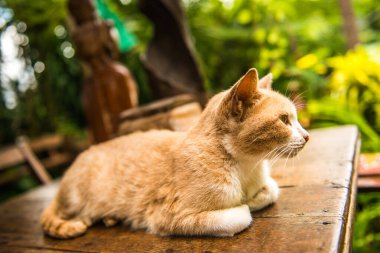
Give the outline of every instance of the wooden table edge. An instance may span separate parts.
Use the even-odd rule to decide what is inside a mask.
[[[350,190],[349,195],[348,201],[347,201],[343,217],[347,217],[347,220],[343,220],[343,224],[341,236],[339,242],[338,252],[342,252],[347,253],[351,252],[352,239],[354,222],[355,212],[356,207],[357,185],[358,173],[357,171],[359,159],[361,144],[360,133],[356,127],[356,141],[355,148],[352,161],[352,175],[349,190]]]

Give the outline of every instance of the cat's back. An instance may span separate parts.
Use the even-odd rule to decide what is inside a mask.
[[[183,140],[184,136],[184,132],[176,132],[168,130],[152,130],[145,132],[136,132],[128,135],[122,136],[101,144],[94,146],[93,149],[103,152],[111,151],[115,154],[119,152],[125,154],[137,155],[136,153],[166,152],[170,152],[179,142]]]
[[[175,150],[177,145],[181,142],[185,135],[185,133],[166,130],[153,130],[145,132],[138,132],[116,138],[106,142],[92,146],[81,154],[79,156],[68,171],[67,171],[62,184],[68,183],[76,178],[88,178],[80,181],[85,182],[89,183],[97,181],[98,186],[101,182],[114,181],[117,185],[117,181],[128,181],[132,178],[136,181],[136,176],[141,175],[147,175],[160,174],[168,171],[172,154],[172,150]]]
[[[101,157],[106,158],[119,159],[131,161],[135,160],[139,160],[140,162],[164,155],[168,155],[178,144],[184,138],[184,133],[165,130],[151,130],[146,132],[137,132],[116,138],[109,141],[92,146],[84,152],[83,156],[90,157],[97,157],[98,160]]]

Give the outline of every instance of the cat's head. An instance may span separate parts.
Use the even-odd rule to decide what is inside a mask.
[[[206,109],[211,116],[208,120],[212,120],[221,135],[223,139],[223,144],[227,151],[236,155],[271,155],[278,154],[287,157],[291,157],[297,154],[304,146],[309,139],[309,134],[302,128],[297,119],[297,113],[295,105],[289,99],[277,92],[271,89],[272,75],[270,74],[264,77],[260,81],[256,69],[252,68],[232,87],[228,90],[217,95],[210,101]]]

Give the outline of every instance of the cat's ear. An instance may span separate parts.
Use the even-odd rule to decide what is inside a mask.
[[[271,73],[268,74],[259,80],[259,87],[263,89],[269,89],[270,91],[272,85],[272,81],[273,77]]]
[[[257,70],[254,68],[250,68],[247,72],[235,85],[233,88],[234,94],[234,98],[238,100],[239,101],[246,102],[250,100],[255,97],[255,96],[258,91],[258,80],[259,82]]]
[[[251,67],[244,76],[241,77],[237,83],[233,86],[225,100],[227,105],[229,104],[227,111],[233,115],[238,116],[239,119],[243,119],[246,109],[251,105],[253,101],[258,95],[258,82],[259,82],[257,70]]]

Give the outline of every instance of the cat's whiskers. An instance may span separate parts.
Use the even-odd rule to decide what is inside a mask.
[[[288,153],[288,155],[287,155],[284,168],[286,168],[287,162],[290,157],[291,159],[291,155],[292,157],[295,151],[296,153],[296,150],[292,147],[289,145],[288,144],[285,148],[284,152],[283,151],[281,155],[285,154],[284,153]],[[279,160],[280,158],[279,156],[276,161],[273,164]]]
[[[304,102],[305,100],[303,94],[307,91],[302,91],[304,92],[299,93],[296,95],[292,97],[293,96],[290,96],[292,101],[297,109],[298,110],[300,110],[304,108],[305,106],[305,102]]]
[[[268,157],[268,161],[269,160],[273,161],[274,160],[281,155],[281,153],[285,150],[282,148],[286,148],[287,144],[283,144],[285,145],[282,145],[273,150],[274,151],[276,152],[272,152],[272,154]]]
[[[286,153],[287,151],[288,153],[288,146],[286,145],[284,149],[279,152],[276,157],[273,158],[271,165],[272,167],[282,156],[282,155]]]
[[[292,152],[290,152],[287,157],[285,163],[284,167],[282,168],[286,169],[287,164],[288,160],[292,154]]]
[[[288,173],[285,173],[285,169],[289,158],[291,154],[291,152],[289,152],[289,151],[289,147],[286,148],[288,149],[286,149],[289,153],[287,157],[286,158],[284,165],[281,167],[281,172],[280,170],[281,175],[285,175],[285,179],[288,175]]]
[[[285,146],[287,145],[282,145],[280,146],[279,146],[267,153],[263,158],[264,159],[271,159],[278,154],[276,152],[278,151]]]
[[[286,146],[286,144],[284,145],[279,146],[274,149],[270,151],[265,155],[258,161],[255,163],[254,168],[259,164],[265,160],[270,160],[271,158],[272,160],[271,155],[276,153],[280,149],[285,146]]]
[[[299,99],[303,100],[304,99],[304,95],[306,92],[306,90],[302,91],[304,92],[299,93],[295,96],[292,98],[293,103],[294,102]]]
[[[285,96],[288,96],[287,92],[288,94],[289,82],[287,86],[286,85]]]
[[[285,149],[281,149],[272,157],[270,161],[271,161],[271,165],[274,165],[277,161],[282,155],[282,154],[286,152],[286,146]]]
[[[269,159],[273,159],[273,156],[274,158],[277,154],[277,151],[281,152],[279,151],[286,146],[288,145],[286,144],[282,144],[284,145],[281,145],[277,147],[271,151],[266,155],[268,158]]]
[[[254,168],[259,164],[265,160],[267,159],[271,159],[269,158],[268,158],[270,154],[276,151],[276,149],[273,150],[269,152],[260,159],[255,163]]]

